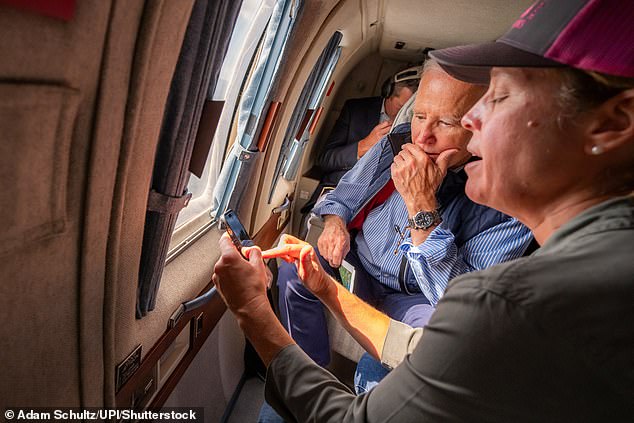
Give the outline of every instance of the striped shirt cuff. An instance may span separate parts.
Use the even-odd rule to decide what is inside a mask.
[[[454,234],[450,231],[437,226],[432,231],[424,242],[418,246],[414,246],[409,236],[402,244],[400,248],[412,259],[418,260],[420,256],[423,256],[429,265],[435,265],[441,262],[447,255],[454,243]]]
[[[327,196],[324,201],[313,210],[313,214],[314,213],[322,217],[322,218],[326,215],[336,215],[341,217],[347,225],[351,219],[349,215],[349,210],[344,206],[334,202],[329,202]]]

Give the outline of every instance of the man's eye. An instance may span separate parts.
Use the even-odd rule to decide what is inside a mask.
[[[416,118],[419,120],[425,120],[426,118],[425,116],[421,115],[416,115]]]
[[[439,123],[441,126],[447,127],[452,126],[452,123],[448,121],[440,120]]]

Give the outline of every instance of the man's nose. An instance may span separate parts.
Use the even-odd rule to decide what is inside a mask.
[[[436,140],[434,132],[434,126],[430,123],[425,123],[421,128],[419,133],[415,141],[418,144],[433,144]]]

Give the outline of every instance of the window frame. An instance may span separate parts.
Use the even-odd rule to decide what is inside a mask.
[[[276,165],[275,172],[270,188],[268,202],[271,202],[280,177],[289,180],[295,180],[305,149],[310,139],[311,129],[314,125],[314,121],[318,116],[317,111],[322,103],[341,55],[342,49],[340,45],[343,35],[340,31],[335,31],[322,51],[310,74],[303,88],[291,118],[284,139]],[[306,113],[311,113],[308,121],[304,126]]]
[[[221,85],[217,84],[211,97],[215,100],[221,100],[221,94],[218,90],[224,91],[224,103],[222,111],[203,173],[198,180],[205,180],[202,194],[192,199],[187,207],[181,210],[169,244],[166,264],[170,262],[198,239],[215,226],[216,220],[211,214],[213,194],[220,178],[221,172],[227,161],[227,147],[231,145],[232,129],[235,117],[245,85],[250,75],[253,63],[260,50],[262,40],[277,0],[263,0],[258,3],[247,33],[244,37],[239,37],[239,25],[235,25],[229,48],[229,53],[233,47],[234,37],[242,38],[242,48],[235,54],[239,58],[233,61],[232,78]],[[226,57],[220,75],[223,75],[225,65],[230,63]],[[243,0],[243,5],[248,4],[247,0]],[[190,175],[190,185],[192,179],[195,175]]]

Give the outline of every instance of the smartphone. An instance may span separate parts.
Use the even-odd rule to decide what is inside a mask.
[[[394,156],[398,155],[402,148],[405,143],[411,142],[411,134],[407,132],[403,133],[391,133],[387,135],[387,136],[389,142]]]
[[[220,217],[221,228],[227,231],[233,243],[241,254],[242,247],[249,247],[254,245],[247,231],[240,221],[236,213],[233,210],[229,209]]]

